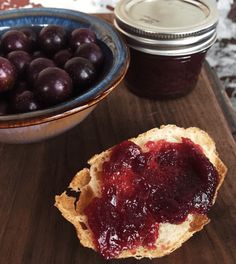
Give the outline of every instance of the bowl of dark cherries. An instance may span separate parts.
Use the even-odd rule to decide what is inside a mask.
[[[0,12],[0,141],[10,143],[25,143],[38,141],[55,136],[73,127],[82,121],[95,107],[101,101],[120,83],[126,73],[129,62],[129,56],[127,48],[120,36],[110,24],[98,18],[79,12],[64,9],[42,8]]]

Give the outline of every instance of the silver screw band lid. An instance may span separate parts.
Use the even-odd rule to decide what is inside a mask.
[[[117,28],[126,38],[129,45],[134,48],[150,54],[166,55],[173,56],[190,54],[202,51],[208,49],[216,40],[216,28],[218,20],[218,14],[216,6],[211,0],[131,0],[121,0],[117,5],[115,9],[115,18],[114,23]]]

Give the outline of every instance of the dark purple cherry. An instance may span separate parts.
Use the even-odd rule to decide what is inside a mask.
[[[45,58],[39,58],[35,59],[30,63],[27,71],[28,75],[28,79],[31,84],[33,85],[35,82],[37,78],[39,73],[43,70],[49,67],[54,67],[55,65],[53,61],[49,59]]]
[[[72,53],[67,49],[63,49],[65,50],[61,50],[54,55],[53,59],[56,65],[59,67],[63,68],[66,62],[72,57]]]
[[[11,103],[13,110],[17,113],[21,113],[39,110],[40,108],[39,104],[35,97],[33,92],[28,90],[25,90],[25,91],[17,93],[15,93],[11,99]]]
[[[79,90],[85,88],[87,88],[94,80],[96,76],[95,68],[92,63],[88,60],[84,58],[80,57],[75,57],[67,61],[67,62],[64,67],[66,71],[70,76],[73,82],[75,88]]]
[[[9,113],[9,103],[6,101],[1,100],[0,103],[0,116],[5,115]]]
[[[25,76],[26,69],[30,63],[31,61],[31,57],[27,52],[23,51],[11,51],[7,56],[8,60],[15,66],[17,72],[18,78],[23,79],[21,78],[25,78],[24,74]]]
[[[72,31],[71,36],[70,42],[70,46],[72,50],[76,51],[76,50],[81,44],[86,43],[95,43],[96,41],[96,34],[91,30],[87,28],[80,28]]]
[[[23,32],[27,37],[30,43],[30,50],[32,51],[38,48],[38,36],[36,32],[36,31],[29,27],[23,27],[25,28],[20,28],[19,31]]]
[[[4,53],[8,53],[12,51],[20,50],[29,51],[30,47],[30,42],[26,35],[22,32],[17,30],[9,30],[2,35],[1,42],[1,47]]]
[[[82,57],[88,59],[97,69],[102,65],[104,57],[103,58],[103,53],[100,47],[94,43],[83,43],[85,44],[81,44],[77,49],[75,53],[75,56]]]
[[[39,36],[39,40],[40,46],[43,51],[50,56],[52,56],[57,52],[60,50],[65,48],[67,44],[67,33],[65,29],[61,26],[57,25],[50,25],[45,27],[40,31]]]
[[[40,72],[40,73],[35,84],[35,92],[36,96],[40,103],[41,103],[46,106],[48,106],[56,104],[64,101],[70,97],[72,93],[73,90],[72,81],[69,75],[63,70],[59,68],[55,67],[50,67]]]
[[[16,72],[15,68],[9,60],[5,58],[1,57],[0,58],[0,93],[3,92],[7,91],[12,89],[15,83],[16,79]]]

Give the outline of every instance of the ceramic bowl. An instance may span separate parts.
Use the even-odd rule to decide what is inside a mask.
[[[33,8],[31,9],[23,9],[0,12],[0,34],[10,28],[26,26],[44,26],[50,24],[64,25],[67,29],[72,30],[76,28],[87,27],[91,28],[96,34],[98,39],[105,43],[102,47],[105,57],[104,69],[97,82],[88,90],[78,96],[58,105],[46,109],[28,113],[0,116],[0,141],[8,143],[27,143],[41,140],[55,136],[75,126],[88,116],[98,103],[106,97],[121,81],[126,73],[129,62],[129,55],[127,47],[112,25],[96,17],[76,11],[52,8]]]

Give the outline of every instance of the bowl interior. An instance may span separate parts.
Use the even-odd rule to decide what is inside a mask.
[[[114,85],[124,74],[126,70],[128,62],[128,53],[127,48],[120,36],[112,26],[106,22],[96,17],[76,11],[62,9],[48,8],[36,8],[34,9],[25,9],[0,12],[0,35],[11,28],[30,26],[36,27],[38,31],[43,26],[54,24],[62,25],[70,31],[76,28],[80,28],[82,27],[89,28],[95,32],[98,39],[98,43],[104,52],[105,60],[103,69],[95,83],[87,90],[65,102],[46,109],[28,113],[0,116],[0,121],[9,121],[31,119],[35,117],[53,115],[69,110],[76,107],[84,107],[95,98],[97,98]]]

